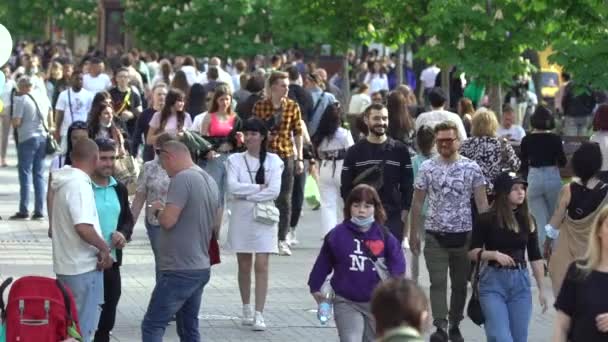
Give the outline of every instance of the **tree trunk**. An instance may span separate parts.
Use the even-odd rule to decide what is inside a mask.
[[[441,69],[441,87],[445,94],[446,98],[446,109],[450,107],[450,98],[451,100],[450,91],[450,73],[453,66],[449,65],[451,66],[445,66],[447,67]]]
[[[349,66],[349,62],[346,53],[343,58],[343,73],[342,86],[343,98],[345,102],[345,103],[342,104],[343,108],[348,108],[348,106],[350,102],[350,83]]]
[[[490,84],[488,93],[489,99],[489,104],[490,108],[494,111],[497,116],[497,119],[500,120],[502,116],[502,109],[503,101],[502,88],[500,84]]]
[[[397,77],[397,86],[398,86],[404,83],[403,74],[404,76],[404,70],[403,65],[404,67],[405,58],[404,45],[400,45],[398,51],[398,56],[396,69]]]

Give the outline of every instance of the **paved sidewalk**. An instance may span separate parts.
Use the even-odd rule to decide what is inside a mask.
[[[316,319],[316,306],[306,287],[308,275],[321,243],[319,222],[321,214],[307,209],[298,229],[301,245],[294,249],[294,254],[290,257],[271,256],[269,293],[265,313],[268,328],[267,332],[254,332],[240,326],[239,318],[241,307],[236,274],[236,258],[232,255],[222,254],[222,264],[213,267],[211,280],[203,295],[203,304],[200,314],[201,333],[204,341],[291,341],[338,341],[335,325],[320,327]],[[0,168],[0,214],[4,219],[0,223],[0,277],[5,278],[9,276],[17,277],[30,274],[53,276],[51,242],[46,236],[48,222],[20,221],[6,221],[17,209],[19,191],[16,167]],[[116,325],[113,334],[113,341],[140,341],[140,324],[148,303],[154,284],[154,270],[152,253],[140,218],[131,242],[125,250],[124,265],[122,269],[122,293]],[[553,309],[543,316],[539,311],[537,297],[534,290],[534,310],[529,341],[549,341],[552,329]],[[462,325],[463,333],[467,342],[485,341],[483,330],[466,319]],[[164,341],[178,341],[174,324],[167,329]],[[425,267],[421,265],[421,284],[428,293],[429,280]],[[545,285],[546,293],[551,294],[548,279]],[[13,166],[16,162],[15,155],[8,160]],[[548,301],[553,302],[552,296]]]

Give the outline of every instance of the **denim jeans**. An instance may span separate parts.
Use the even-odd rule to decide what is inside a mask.
[[[592,116],[576,117],[568,116],[564,116],[563,127],[563,136],[584,136],[588,134],[589,128],[590,123],[592,119]]]
[[[172,317],[176,315],[177,332],[181,342],[200,342],[199,323],[198,316],[201,303],[203,290],[210,278],[210,269],[198,270],[174,271],[163,270],[159,271],[159,277],[152,294],[148,308],[142,323],[142,340],[148,342],[161,342],[166,328]]]
[[[34,213],[39,214],[43,214],[43,205],[45,197],[44,165],[44,161],[46,154],[46,137],[34,137],[22,142],[17,145],[18,163],[18,170],[20,189],[20,193],[19,212],[23,214],[28,214],[29,199],[30,191],[30,178],[33,178],[33,183],[35,195],[35,200]]]
[[[159,243],[160,229],[162,229],[160,225],[156,225],[150,224],[146,217],[145,224],[146,230],[154,257],[155,263],[155,272],[156,280],[158,281],[159,270],[158,269],[158,255]]]
[[[77,308],[79,321],[82,335],[85,342],[93,341],[94,334],[97,329],[101,313],[102,307],[104,303],[104,273],[96,270],[77,275],[57,275],[57,279],[67,286],[72,291]]]
[[[480,304],[485,317],[484,327],[488,342],[526,342],[528,338],[528,331],[532,310],[532,298],[530,286],[530,277],[527,269],[504,269],[492,267],[486,267],[480,276],[479,289]]]
[[[204,159],[199,162],[199,166],[204,170],[213,178],[217,185],[220,197],[222,201],[221,205],[223,206],[223,200],[225,191],[227,174],[226,172],[225,163],[228,158],[231,155],[227,153],[222,153],[214,159],[208,160]]]
[[[559,169],[554,165],[549,167],[531,167],[528,176],[528,200],[531,213],[534,217],[538,228],[539,243],[542,250],[545,238],[545,232],[544,227],[549,221],[555,209],[561,187],[561,179]]]

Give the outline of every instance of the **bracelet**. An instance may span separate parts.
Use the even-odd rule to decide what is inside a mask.
[[[546,236],[551,239],[554,240],[558,238],[560,233],[558,229],[557,231],[551,224],[546,224],[544,228],[546,233]]]

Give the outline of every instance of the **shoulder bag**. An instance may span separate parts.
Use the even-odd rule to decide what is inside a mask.
[[[256,222],[262,223],[268,225],[273,225],[279,222],[280,214],[278,209],[272,201],[267,201],[263,202],[255,202],[253,213],[253,217]],[[256,184],[254,180],[247,160],[245,155],[243,153],[243,159],[244,159],[248,174],[252,183],[252,184]]]
[[[360,243],[362,248],[366,255],[372,262],[381,281],[384,281],[390,278],[390,273],[387,266],[386,262],[386,258],[380,258],[374,254],[366,244],[364,240],[355,236],[355,237]],[[386,227],[386,226],[381,225],[381,233],[384,246],[384,252],[386,252],[387,245],[387,241],[386,236],[391,233]]]
[[[41,123],[46,134],[46,155],[54,155],[60,151],[60,146],[54,138],[52,134],[50,134],[44,118],[42,114],[36,101],[32,95],[28,93],[27,95],[34,103],[36,107],[38,117]]]
[[[381,162],[366,169],[355,177],[353,181],[353,187],[363,183],[371,186],[379,192],[382,188],[384,184],[384,170],[386,162],[388,157],[387,153],[389,150],[387,147],[388,145],[383,149],[384,157]],[[386,144],[390,143],[390,141],[387,141]]]
[[[482,248],[478,253],[474,268],[474,277],[472,281],[472,294],[469,300],[467,307],[467,314],[472,321],[479,326],[483,325],[485,321],[485,317],[480,304],[479,297],[479,285],[481,261],[481,255],[484,250]]]

